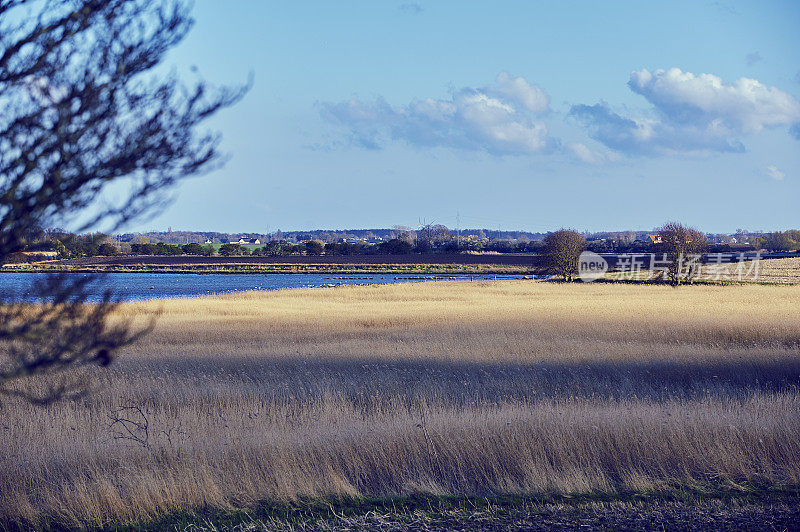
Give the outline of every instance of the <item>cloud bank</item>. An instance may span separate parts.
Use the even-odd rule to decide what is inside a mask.
[[[546,126],[538,117],[549,111],[549,96],[538,86],[521,77],[513,77],[502,71],[492,85],[480,88],[467,87],[454,92],[449,99],[417,99],[404,106],[392,106],[379,97],[374,103],[354,99],[345,102],[320,104],[322,117],[328,121],[348,129],[354,142],[368,149],[380,149],[387,140],[404,141],[413,146],[427,148],[442,147],[473,151],[485,151],[495,155],[528,154],[543,151],[551,145]]]
[[[742,139],[766,129],[786,127],[791,136],[800,140],[800,102],[788,93],[749,78],[743,78],[731,83],[711,74],[695,74],[672,68],[651,71],[646,69],[631,72],[627,85],[632,92],[643,97],[652,107],[640,117],[616,111],[604,101],[591,105],[572,105],[567,116],[582,124],[591,138],[603,145],[601,149],[591,148],[579,141],[567,143],[562,152],[584,163],[595,165],[619,161],[623,155],[652,157],[680,154],[743,153],[746,149]],[[367,149],[380,150],[389,142],[403,142],[417,148],[445,148],[503,155],[523,155],[549,151],[561,143],[550,137],[543,116],[550,114],[550,98],[542,88],[524,78],[501,72],[492,84],[481,87],[467,87],[455,90],[445,99],[422,98],[400,106],[391,105],[380,97],[372,101],[356,99],[318,104],[324,119],[348,132],[350,142]]]
[[[790,95],[774,87],[769,87],[754,79],[742,78],[733,83],[726,83],[719,77],[709,74],[698,75],[675,68],[652,71],[646,69],[632,72],[628,84],[632,91],[644,97],[653,107],[654,119],[627,117],[614,112],[604,103],[572,106],[569,114],[585,125],[591,137],[610,148],[629,154],[648,155],[694,152],[744,152],[744,146],[739,139],[741,135],[757,133],[766,128],[790,126],[790,132],[797,137],[800,130],[800,102]]]
[[[696,75],[674,68],[667,70],[657,70],[652,73],[646,69],[632,73],[628,86],[635,92],[643,96],[667,118],[677,122],[707,125],[716,123],[735,132],[756,133],[766,127],[770,127],[800,123],[800,102],[787,93],[773,87],[769,87],[754,79],[742,78],[731,84],[727,84],[719,77],[709,74]]]
[[[578,105],[571,107],[570,115],[586,126],[590,137],[613,150],[630,155],[640,155],[653,156],[666,154],[700,152],[721,152],[740,153],[746,150],[740,141],[717,134],[707,128],[698,127],[693,125],[678,125],[656,120],[635,119],[623,116],[611,110],[606,103],[600,103],[592,106]]]

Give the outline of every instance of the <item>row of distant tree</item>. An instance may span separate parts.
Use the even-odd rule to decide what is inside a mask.
[[[284,240],[272,240],[261,246],[243,245],[231,243],[217,245],[190,243],[181,245],[161,242],[152,243],[141,237],[132,242],[120,242],[103,233],[75,234],[61,230],[39,231],[29,236],[25,249],[27,253],[44,252],[55,253],[58,258],[71,258],[96,256],[135,255],[173,256],[180,255],[209,256],[217,255],[228,256],[254,255],[259,256],[324,255],[338,256],[423,253],[489,252],[494,253],[542,253],[547,245],[547,234],[541,241],[500,239],[491,240],[474,235],[456,236],[444,226],[428,226],[414,232],[400,232],[393,238],[379,243],[357,242],[335,242],[325,243],[316,239],[298,243]],[[772,251],[800,251],[800,230],[768,233],[757,237],[750,237],[748,243],[712,243],[703,232],[696,231],[703,238],[705,251],[713,252],[754,251],[762,249]],[[575,232],[584,243],[584,248],[596,252],[625,252],[640,253],[654,251],[653,242],[621,241],[613,238],[587,241],[584,234]]]
[[[676,222],[668,222],[658,229],[659,240],[653,243],[653,250],[664,255],[667,267],[665,277],[662,281],[667,281],[675,285],[691,279],[692,271],[685,268],[692,255],[700,254],[707,249],[707,238],[704,233]],[[587,248],[585,237],[574,230],[562,229],[545,235],[543,254],[545,260],[544,265],[550,273],[561,277],[564,281],[571,282],[578,278],[580,256]]]
[[[457,240],[461,242],[508,242],[519,244],[543,241],[547,232],[504,231],[482,228],[450,229],[442,225],[429,224],[418,229],[397,225],[390,228],[374,229],[318,230],[261,233],[226,233],[207,231],[156,231],[141,233],[125,233],[116,237],[121,243],[140,242],[163,242],[169,244],[183,245],[191,242],[200,243],[209,242],[217,245],[240,240],[258,240],[263,243],[274,241],[283,241],[294,244],[315,240],[325,243],[358,242],[375,244],[394,239],[409,238],[415,242],[421,232],[424,240],[425,234],[438,233],[448,239]],[[580,232],[591,246],[602,246],[611,251],[620,251],[633,246],[643,246],[654,229],[646,231],[618,231]],[[707,237],[710,244],[726,244],[739,245],[754,242],[766,235],[765,231],[751,231],[738,228],[734,234],[707,233]]]
[[[692,281],[697,270],[693,265],[697,256],[708,251],[713,251],[712,247],[719,248],[719,244],[711,246],[705,233],[677,222],[668,222],[654,232],[658,237],[652,242],[650,251],[657,253],[663,259],[666,266],[663,281],[676,285],[686,281]],[[583,235],[573,230],[562,229],[546,235],[543,241],[544,264],[552,274],[560,276],[566,281],[573,281],[579,275],[579,259],[582,252],[591,249]],[[769,233],[764,236],[755,249],[767,249],[771,251],[800,251],[800,230]]]
[[[481,240],[504,240],[525,242],[530,241],[541,241],[546,233],[519,231],[505,231],[475,228],[449,229],[442,225],[430,224],[420,229],[399,225],[388,228],[330,230],[283,231],[279,230],[265,233],[226,233],[210,231],[154,231],[142,233],[127,233],[119,235],[121,242],[132,242],[145,237],[152,242],[162,242],[181,245],[192,242],[210,242],[222,244],[238,240],[242,237],[246,240],[257,239],[262,242],[283,241],[290,243],[301,243],[312,240],[318,240],[324,243],[355,242],[359,241],[376,244],[385,241],[406,236],[416,240],[418,231],[425,232],[434,228],[443,228],[454,238],[460,236],[464,238],[471,236]],[[636,232],[624,232],[633,234],[635,240]],[[589,233],[586,238],[592,239]]]

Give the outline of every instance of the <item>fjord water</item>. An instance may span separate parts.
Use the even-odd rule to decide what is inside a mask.
[[[436,275],[404,274],[160,274],[138,273],[111,273],[102,275],[93,275],[98,278],[88,285],[89,301],[100,301],[107,290],[111,290],[117,298],[127,301],[137,301],[164,298],[208,296],[254,290],[276,290],[280,289],[333,287],[343,285],[388,284],[404,282],[418,282],[444,280],[473,280],[518,279],[524,277],[519,275],[488,275],[484,274]],[[36,301],[34,286],[49,274],[39,273],[14,273],[0,273],[0,295],[31,301]],[[88,277],[94,274],[73,273],[65,275],[80,277]]]

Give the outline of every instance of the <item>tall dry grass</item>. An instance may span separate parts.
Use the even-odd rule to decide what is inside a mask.
[[[440,283],[289,291],[126,305],[121,312],[141,319],[158,307],[162,313],[154,333],[127,351],[112,370],[96,374],[97,391],[85,401],[39,408],[8,402],[0,412],[0,513],[5,523],[82,525],[146,519],[190,506],[248,504],[260,499],[345,494],[379,496],[423,491],[454,494],[646,491],[696,483],[799,485],[800,475],[800,286],[670,287],[597,284],[569,285],[522,281],[489,283]],[[148,426],[125,433],[113,414]]]

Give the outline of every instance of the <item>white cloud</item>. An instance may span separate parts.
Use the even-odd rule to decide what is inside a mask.
[[[768,177],[777,181],[783,181],[786,175],[785,173],[781,171],[774,165],[770,165],[765,168],[765,172]]]
[[[706,154],[712,152],[742,152],[745,148],[740,142],[714,134],[709,134],[708,130],[689,125],[681,126],[656,120],[637,119],[623,116],[613,111],[604,102],[593,106],[577,105],[571,108],[569,115],[585,125],[589,131],[589,136],[613,150],[633,155],[655,156],[682,153]]]
[[[733,83],[725,83],[720,77],[710,74],[695,74],[673,68],[666,70],[659,69],[652,72],[646,69],[632,72],[628,86],[635,92],[645,97],[666,119],[679,123],[710,125],[720,128],[726,128],[733,132],[756,133],[767,127],[790,125],[800,122],[800,102],[784,91],[765,85],[754,79],[742,78]]]
[[[733,83],[726,83],[719,77],[709,74],[698,75],[674,68],[667,70],[642,70],[632,72],[628,84],[631,90],[645,97],[653,106],[653,119],[624,116],[613,111],[605,103],[572,106],[569,114],[581,122],[588,128],[590,136],[612,149],[625,153],[651,156],[680,153],[743,152],[745,148],[740,136],[757,133],[766,128],[789,126],[790,135],[800,138],[800,102],[786,92],[765,85],[754,79],[742,78]]]
[[[524,77],[512,77],[505,71],[499,74],[496,79],[495,85],[489,87],[484,91],[490,94],[495,94],[517,103],[523,106],[531,112],[539,114],[547,112],[549,108],[549,98],[542,88],[537,85],[532,85]]]
[[[321,104],[321,115],[329,121],[349,129],[352,140],[363,147],[372,149],[379,148],[388,140],[399,140],[418,147],[443,147],[475,151],[486,151],[496,155],[536,153],[550,146],[546,125],[535,119],[535,115],[547,111],[550,100],[542,89],[529,83],[523,78],[513,78],[502,72],[494,85],[486,88],[465,88],[453,93],[450,99],[417,99],[404,106],[392,106],[380,99],[370,103],[355,99],[346,102]]]

